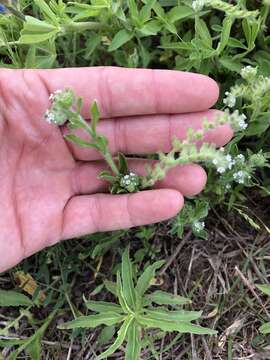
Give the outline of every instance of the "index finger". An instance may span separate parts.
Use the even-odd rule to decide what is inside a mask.
[[[83,116],[87,118],[89,106],[95,99],[99,102],[102,118],[138,115],[183,113],[207,110],[217,102],[219,91],[217,83],[208,76],[192,73],[170,70],[132,69],[113,67],[91,67],[89,68],[72,68],[48,70],[38,70],[40,76],[51,93],[59,89],[72,88],[78,96],[81,96],[84,100]]]

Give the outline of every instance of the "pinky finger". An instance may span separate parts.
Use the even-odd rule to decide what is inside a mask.
[[[63,216],[63,229],[61,239],[67,239],[77,237],[92,233],[106,231],[110,231],[129,228],[142,225],[159,222],[170,218],[174,216],[182,209],[184,202],[183,197],[178,191],[169,189],[144,191],[139,193],[124,195],[117,195],[101,194],[80,196],[76,196],[70,199],[65,208]]]

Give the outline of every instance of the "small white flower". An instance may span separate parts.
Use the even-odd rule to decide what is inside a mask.
[[[194,11],[201,11],[205,5],[206,1],[204,0],[194,0],[192,3],[192,7]]]
[[[243,68],[242,67],[241,74],[242,78],[247,80],[252,79],[257,75],[257,70],[256,66],[255,68],[249,65],[247,66]]]
[[[225,188],[226,190],[230,190],[231,189],[231,185],[230,184],[226,184]]]
[[[233,108],[234,107],[236,103],[236,99],[235,95],[234,95],[227,91],[226,93],[225,91],[225,96],[227,96],[223,99],[223,103],[227,106],[231,108]]]
[[[201,221],[195,221],[193,224],[194,229],[198,232],[201,232],[205,227],[205,222]]]
[[[49,100],[53,102],[55,100],[56,96],[62,93],[63,91],[59,89],[54,92],[50,94],[49,99]]]
[[[47,122],[51,123],[55,123],[55,117],[54,112],[53,114],[50,110],[46,110],[45,114],[45,118]]]
[[[216,159],[215,158],[212,162],[215,166],[218,165],[218,160]]]
[[[221,174],[222,174],[227,170],[223,167],[219,167],[218,169],[217,167],[217,172]]]
[[[248,124],[246,123],[246,119],[247,119],[246,115],[242,114],[240,114],[238,110],[235,110],[230,116],[230,121],[232,126],[235,131],[239,131],[244,130],[247,128]]]
[[[245,160],[245,158],[243,154],[240,154],[236,156],[236,159],[242,162],[246,161]]]
[[[252,177],[245,171],[243,171],[241,170],[233,174],[233,178],[236,182],[240,184],[244,184],[244,183],[246,179],[250,179]]]

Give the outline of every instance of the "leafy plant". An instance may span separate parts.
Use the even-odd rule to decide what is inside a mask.
[[[264,285],[256,285],[256,286],[260,291],[269,296],[270,296],[270,285],[266,284],[262,284]],[[263,334],[269,334],[270,332],[270,322],[268,322],[264,324],[259,328],[259,331]]]
[[[95,101],[90,109],[91,123],[89,124],[84,120],[80,114],[82,103],[82,98],[76,98],[71,89],[58,90],[50,97],[52,101],[51,109],[46,112],[45,117],[47,121],[56,125],[64,125],[68,120],[68,125],[70,129],[76,129],[80,128],[86,131],[90,138],[90,142],[71,133],[64,137],[79,146],[93,148],[100,152],[110,168],[110,171],[104,171],[100,174],[100,178],[109,182],[111,193],[122,193],[126,192],[130,193],[145,189],[151,188],[158,181],[162,180],[170,169],[178,165],[200,162],[204,163],[210,167],[215,167],[218,173],[227,176],[227,186],[230,179],[241,184],[248,183],[251,176],[256,167],[266,167],[266,157],[261,153],[251,155],[247,162],[241,153],[234,159],[224,151],[224,147],[217,151],[215,145],[204,142],[202,146],[198,148],[195,141],[202,140],[208,131],[226,123],[231,125],[232,129],[237,132],[246,129],[247,125],[245,115],[240,115],[238,109],[231,113],[227,108],[223,115],[217,117],[211,122],[205,119],[200,130],[188,129],[186,138],[183,142],[176,138],[173,140],[172,149],[168,154],[160,153],[158,155],[159,161],[152,167],[146,167],[146,176],[140,176],[129,171],[127,160],[123,154],[118,153],[118,163],[116,163],[113,157],[110,153],[108,141],[105,137],[97,132],[97,126],[100,116],[98,106]],[[232,99],[234,95],[228,93],[227,97],[224,101],[232,106]],[[248,69],[243,69],[243,73],[248,71]],[[73,108],[76,103],[76,109]]]
[[[117,273],[117,283],[105,282],[106,289],[113,294],[117,299],[118,303],[88,300],[84,298],[85,304],[88,309],[97,314],[86,316],[81,316],[70,322],[65,323],[59,326],[60,329],[94,328],[100,325],[105,325],[109,327],[113,325],[119,327],[116,338],[111,346],[104,352],[96,357],[96,360],[101,360],[111,355],[126,341],[125,358],[135,360],[140,358],[141,350],[143,347],[145,332],[150,328],[157,328],[165,332],[173,332],[199,334],[207,334],[212,335],[217,333],[214,330],[202,327],[190,322],[200,318],[202,312],[198,311],[191,311],[183,310],[182,306],[191,303],[190,299],[158,290],[151,293],[147,293],[156,272],[164,263],[163,261],[156,262],[146,268],[139,278],[136,277],[132,264],[129,257],[129,250],[127,249],[123,252],[121,268]],[[168,310],[168,306],[172,308],[172,310]]]

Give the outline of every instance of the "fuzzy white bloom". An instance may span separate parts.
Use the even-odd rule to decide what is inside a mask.
[[[139,185],[139,178],[136,174],[131,172],[131,173],[125,175],[121,178],[120,183],[121,187],[122,187],[131,192],[133,192]]]
[[[201,11],[205,5],[206,4],[206,0],[195,0],[192,2],[192,6],[193,10],[197,12],[197,11]]]
[[[240,184],[244,184],[244,183],[246,179],[250,179],[252,177],[245,171],[243,171],[241,170],[233,174],[233,178],[236,182]]]
[[[235,160],[232,159],[232,156],[228,154],[229,155],[226,155],[225,159],[226,159],[228,163],[227,164],[228,169],[231,170],[233,166],[234,164],[235,166]]]
[[[247,117],[243,114],[240,114],[238,110],[235,110],[230,116],[230,121],[232,126],[235,131],[240,131],[245,130],[248,126],[247,122],[246,121]]]
[[[241,74],[242,78],[246,80],[253,79],[257,74],[257,67],[255,67],[255,68],[249,65],[247,66],[243,68],[242,67]]]
[[[244,161],[245,163],[245,156],[242,154],[240,154],[236,156],[236,160],[237,160],[243,163]]]
[[[225,95],[226,96],[223,100],[223,103],[227,106],[231,108],[233,108],[236,104],[236,99],[235,95],[234,95],[231,93],[227,91],[226,90]]]
[[[62,93],[63,91],[58,89],[58,91],[57,89],[54,93],[50,94],[49,99],[49,100],[53,102],[55,100],[56,96]]]
[[[46,110],[45,115],[45,117],[46,121],[52,124],[55,124],[55,117],[54,113],[49,110]]]
[[[231,185],[230,184],[226,184],[225,188],[226,190],[230,190],[231,189]]]
[[[226,172],[227,170],[231,170],[234,165],[235,165],[235,161],[232,157],[232,156],[228,154],[224,156],[223,152],[225,151],[220,150],[220,152],[216,154],[216,156],[212,161],[213,164],[216,168],[218,173],[222,174]]]
[[[205,226],[205,222],[201,221],[195,221],[193,224],[193,228],[194,226],[195,231],[200,232],[203,230],[204,230]]]
[[[218,167],[217,170],[217,172],[221,174],[225,173],[226,169],[225,167]]]

